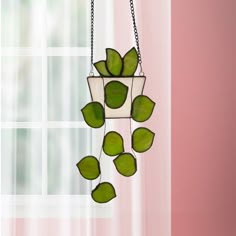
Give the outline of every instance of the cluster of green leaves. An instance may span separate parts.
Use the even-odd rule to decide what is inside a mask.
[[[124,152],[124,142],[122,136],[118,133],[114,131],[110,131],[112,132],[108,132],[104,138],[103,145],[103,150],[106,155],[113,157],[113,156],[117,156],[113,161],[118,172],[122,175],[128,177],[134,175],[137,170],[136,161],[136,160],[132,154]]]
[[[76,164],[80,173],[85,179],[89,180],[93,180],[99,177],[101,173],[100,168],[100,164],[96,157],[92,156],[86,156]],[[102,182],[104,183],[99,183],[96,188],[92,191],[92,197],[96,202],[101,203],[105,203],[116,197],[116,193],[114,188],[112,184],[107,182]]]
[[[131,153],[125,152],[123,138],[119,133],[112,131],[106,134],[103,140],[102,150],[107,156],[114,157],[113,162],[117,171],[123,176],[129,177],[135,174],[137,170],[136,158]],[[95,63],[95,67],[96,67],[101,76],[112,77],[110,76],[120,77],[133,76],[137,68],[138,62],[138,55],[136,49],[133,48],[122,58],[116,50],[112,49],[106,49],[107,57],[106,61],[102,61]],[[128,87],[117,80],[108,82],[104,88],[105,104],[112,109],[117,109],[123,106],[126,100],[128,92]],[[155,104],[151,99],[144,95],[140,95],[135,98],[132,103],[132,107],[130,117],[137,122],[144,122],[150,118],[154,110]],[[91,128],[99,128],[103,126],[105,122],[105,113],[103,105],[98,102],[92,102],[88,104],[81,110],[85,121]],[[155,135],[152,131],[144,127],[141,127],[134,130],[132,134],[132,148],[135,152],[142,153],[150,149],[153,143]],[[92,180],[97,179],[101,174],[101,170],[99,160],[93,156],[86,156],[76,164],[80,173],[85,179]],[[116,192],[114,187],[111,183],[105,182],[99,183],[96,188],[91,193],[93,200],[99,203],[105,203],[116,197]]]
[[[115,157],[113,161],[115,167],[120,174],[126,177],[129,177],[135,174],[137,170],[136,158],[130,153],[125,152],[124,147],[124,141],[122,136],[118,133],[114,131],[110,131],[105,136],[103,140],[103,152],[108,156]],[[132,104],[131,115],[132,119],[138,122],[144,122],[150,118],[154,110],[155,104],[151,99],[144,95],[140,95],[135,98]],[[105,122],[105,115],[104,108],[99,102],[91,102],[82,109],[82,113],[85,121],[91,128],[99,128],[103,126]],[[141,127],[134,130],[132,134],[132,146],[133,150],[139,153],[143,153],[150,149],[153,143],[155,135],[152,131],[145,127]],[[77,164],[80,174],[85,178],[89,180],[93,180],[99,177],[101,173],[100,168],[100,164],[97,158],[93,156],[86,156]],[[93,200],[99,203],[105,203],[116,197],[115,187],[110,183],[104,182],[98,184],[96,188],[92,192],[92,196]],[[122,83],[118,82],[116,85],[112,84],[107,84],[107,100],[106,104],[115,109],[119,107],[124,103],[124,99],[120,99],[116,98],[117,94],[123,94],[127,93],[126,89]],[[123,93],[118,90],[123,90]],[[114,98],[111,97],[115,94]],[[116,88],[119,88],[117,91]]]
[[[135,73],[138,65],[138,55],[137,51],[134,46],[133,48],[126,53],[122,59],[121,55],[115,49],[107,48],[106,51],[106,60],[99,61],[95,63],[94,64],[95,67],[100,75],[104,77],[125,77],[134,76]]]
[[[150,98],[144,95],[138,95],[134,100],[132,104],[131,113],[131,118],[138,122],[144,122],[150,118],[154,110],[155,104]],[[121,107],[123,105],[127,95],[127,87],[118,81],[112,81],[105,86],[106,93],[105,91],[106,96],[105,98],[107,106],[114,109]],[[88,104],[81,110],[85,121],[90,127],[95,128],[99,128],[103,126],[105,122],[105,111],[103,105],[98,102],[92,102]],[[111,82],[116,83],[115,89],[113,87],[114,84],[110,84]],[[123,92],[120,91],[123,90]]]
[[[153,112],[155,105],[155,103],[148,97],[144,95],[140,95],[135,98],[132,104],[131,115],[132,119],[138,122],[144,122],[148,120],[151,116]],[[140,127],[133,131],[132,138],[132,147],[136,152],[141,153],[145,152],[150,149],[153,143],[155,135],[155,133],[150,130],[149,129],[144,127]]]

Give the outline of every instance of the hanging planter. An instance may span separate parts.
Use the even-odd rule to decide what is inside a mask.
[[[101,77],[88,77],[88,82],[92,99],[92,100],[100,103],[104,105],[105,111],[105,118],[131,118],[131,108],[133,99],[136,97],[143,94],[144,85],[146,80],[145,76],[136,76],[134,75],[138,66],[138,54],[135,48],[133,48],[122,58],[116,50],[108,48],[106,52],[107,57],[105,61],[101,61],[93,63]]]
[[[78,169],[80,173],[85,179],[92,180],[99,178],[99,182],[95,188],[90,192],[93,200],[98,203],[106,203],[116,197],[115,187],[110,182],[101,182],[102,176],[100,163],[103,151],[108,157],[113,158],[114,165],[118,173],[125,177],[133,176],[137,170],[136,153],[142,153],[148,151],[151,147],[154,141],[155,133],[145,127],[140,127],[132,131],[132,121],[140,122],[144,122],[150,118],[153,112],[156,103],[143,94],[144,87],[146,79],[142,70],[142,63],[137,29],[135,19],[133,0],[130,0],[130,3],[135,35],[137,49],[133,46],[123,57],[114,49],[106,48],[106,59],[93,63],[93,46],[94,0],[91,0],[91,69],[90,76],[87,78],[92,101],[81,110],[85,121],[91,128],[100,128],[104,126],[104,136],[99,158],[89,155],[81,159],[77,164]],[[130,141],[132,145],[131,152],[127,152],[124,147],[125,140],[118,132],[114,131],[106,132],[106,119],[115,119],[126,118],[130,119],[130,126],[131,134]],[[93,66],[95,67],[100,76],[93,76]],[[135,75],[139,65],[140,71],[139,76]]]

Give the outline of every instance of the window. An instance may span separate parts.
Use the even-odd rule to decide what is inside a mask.
[[[34,215],[41,217],[59,216],[61,211],[68,207],[91,206],[90,195],[91,185],[78,174],[75,164],[84,156],[94,152],[91,143],[94,142],[91,129],[83,122],[80,110],[90,99],[86,78],[90,67],[89,29],[90,1],[84,0],[1,0],[1,88],[0,94],[1,104],[1,160],[0,164],[1,178],[1,197],[4,202],[2,212],[6,217],[13,213],[10,209],[16,209],[15,214],[20,217],[28,217]],[[110,26],[112,22],[112,0],[101,0],[101,4],[96,6],[98,24],[95,26],[100,28],[105,33],[97,35],[97,41],[104,50],[106,43],[111,47],[112,40]],[[39,209],[30,212],[30,203],[36,203]],[[73,212],[77,216],[85,216],[85,212],[81,211],[77,213]],[[102,210],[103,218],[106,207],[101,206],[98,211]],[[97,56],[101,52],[94,52]],[[108,22],[105,27],[103,22]]]

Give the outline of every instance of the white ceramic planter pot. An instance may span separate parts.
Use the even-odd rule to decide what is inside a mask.
[[[96,101],[100,103],[104,106],[105,110],[105,114],[106,118],[130,118],[131,116],[131,110],[132,102],[137,95],[142,95],[146,78],[145,76],[136,76],[134,77],[88,77],[88,83],[92,99],[92,101]],[[107,83],[111,82],[112,81],[118,81],[122,83],[128,87],[128,91],[126,100],[122,106],[120,108],[114,109],[109,108],[105,103],[105,94],[104,89]]]

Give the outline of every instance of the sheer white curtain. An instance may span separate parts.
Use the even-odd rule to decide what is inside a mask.
[[[157,181],[149,179],[146,161],[153,153],[138,156],[138,171],[135,176],[128,178],[122,177],[117,174],[112,161],[103,154],[102,159],[103,181],[112,182],[116,188],[117,198],[107,204],[102,205],[94,203],[90,196],[91,188],[95,187],[97,183],[84,180],[77,171],[76,164],[81,158],[89,154],[98,156],[102,142],[103,128],[93,131],[85,124],[82,118],[80,109],[90,101],[90,97],[86,79],[90,68],[90,40],[89,36],[90,24],[90,0],[1,0],[0,26],[1,32],[0,43],[1,47],[0,70],[1,79],[0,100],[1,133],[0,138],[0,169],[1,197],[0,212],[1,216],[0,231],[0,236],[36,236],[40,235],[75,236],[150,236],[154,235],[169,236],[170,227],[169,212],[170,183],[160,174]],[[105,57],[104,48],[109,47],[116,47],[124,52],[133,46],[131,26],[132,25],[128,1],[95,0],[95,61]],[[166,176],[170,178],[169,133],[169,110],[162,110],[161,107],[166,105],[170,87],[169,66],[161,72],[166,80],[162,93],[166,96],[158,97],[160,108],[159,119],[155,113],[152,122],[165,127],[157,132],[157,140],[159,135],[162,140],[154,145],[163,145],[164,154],[160,162]],[[156,215],[148,210],[147,204],[153,204],[163,216],[163,221],[167,222],[158,232],[154,229],[152,234],[147,234],[150,218]],[[157,29],[158,34],[164,34],[163,39],[169,39],[170,35],[162,28],[168,26],[169,6],[164,0],[158,0],[156,4],[162,6],[163,14],[162,27]],[[106,132],[116,129],[126,138],[129,134],[129,122],[124,120],[119,123],[112,121],[107,122]],[[147,185],[153,184],[153,191],[168,199],[161,202],[149,201]],[[141,0],[136,1],[138,22],[141,30],[144,26]],[[159,55],[158,60],[163,60],[169,65],[171,60],[165,55]],[[150,86],[158,86],[158,82],[150,80]],[[126,148],[130,150],[130,143],[126,142]],[[148,4],[153,4],[151,0]]]

